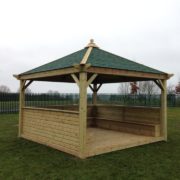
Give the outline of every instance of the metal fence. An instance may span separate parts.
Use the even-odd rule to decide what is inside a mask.
[[[98,94],[97,101],[97,103],[102,104],[117,104],[121,105],[138,106],[156,106],[156,107],[160,106],[160,95],[128,95],[108,94]],[[79,94],[69,94],[65,93],[59,94],[40,94],[35,93],[31,94],[26,94],[25,97],[25,105],[27,106],[31,106],[44,107],[54,105],[63,105],[78,104],[79,102]],[[0,93],[0,113],[15,113],[19,111],[19,94],[17,93]],[[176,95],[172,94],[167,96],[167,103],[169,107],[180,107],[180,95]],[[91,104],[92,100],[92,95],[88,93],[88,104]]]

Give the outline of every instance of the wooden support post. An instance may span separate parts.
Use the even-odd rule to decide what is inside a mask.
[[[167,141],[167,80],[161,80],[161,83],[163,87],[161,91],[161,136],[163,136],[165,141]]]
[[[90,84],[89,86],[93,93],[92,96],[92,104],[95,105],[97,104],[97,93],[100,88],[102,85],[103,84],[99,84],[99,86],[96,85],[98,84],[93,84],[93,88]]]
[[[80,158],[85,158],[86,139],[87,120],[87,73],[85,72],[80,72],[79,77],[79,92],[80,96],[79,109],[80,131],[80,155],[79,153]]]
[[[24,89],[25,83],[27,81],[23,80],[20,80],[20,84],[19,97],[19,124],[18,137],[21,137],[21,135],[23,131],[23,109],[25,101],[25,87]]]
[[[93,90],[94,88],[92,101],[93,105],[96,105],[97,103],[97,84],[93,84]]]

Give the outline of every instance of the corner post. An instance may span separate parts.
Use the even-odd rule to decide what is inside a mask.
[[[163,87],[163,89],[161,91],[161,134],[164,138],[165,141],[167,141],[167,80],[161,80]]]
[[[79,153],[80,158],[86,158],[85,152],[86,144],[86,137],[87,121],[87,72],[83,71],[82,70],[79,74],[79,92],[80,96],[79,105],[79,111],[80,131],[80,155]]]
[[[18,133],[18,137],[22,137],[21,136],[23,129],[23,109],[25,102],[25,90],[24,86],[25,84],[25,80],[20,80],[20,84],[19,95],[19,126]]]

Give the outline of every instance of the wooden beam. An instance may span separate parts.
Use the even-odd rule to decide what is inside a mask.
[[[79,122],[80,138],[80,146],[79,155],[81,158],[85,158],[86,139],[87,120],[87,73],[85,72],[80,72],[79,76],[79,92],[80,96],[79,107]]]
[[[167,141],[167,81],[165,80],[161,80],[162,86],[163,84],[164,89],[161,90],[161,116],[160,114],[161,120],[161,136],[164,137],[164,140]]]
[[[93,48],[94,47],[88,47],[88,48],[83,58],[80,63],[82,66],[82,64],[86,64],[86,63],[91,52]]]
[[[175,75],[173,74],[168,74],[168,79],[169,79]]]
[[[18,75],[19,79],[26,80],[34,79],[38,78],[42,78],[56,76],[64,75],[69,74],[75,73],[79,72],[79,70],[73,67],[69,68],[67,68],[56,70],[42,72],[30,74],[25,75],[27,74],[22,75],[24,74]]]
[[[134,71],[122,70],[116,69],[106,68],[92,67],[91,65],[91,67],[87,69],[87,72],[91,73],[104,74],[116,76],[134,77],[140,78],[144,77],[142,78],[153,79],[166,79],[168,78],[168,74],[158,74],[150,73],[140,72]]]
[[[12,76],[19,80],[19,75],[15,75],[15,74]]]
[[[88,86],[94,81],[97,76],[97,74],[93,74],[89,79],[87,82],[87,86]]]
[[[25,80],[20,80],[20,90],[19,94],[20,92],[19,97],[19,124],[18,135],[20,138],[23,131],[23,110],[25,102],[25,92],[24,94],[25,89],[23,88],[25,83]]]
[[[90,66],[91,68],[91,64],[89,63],[87,64],[74,64],[73,67],[77,70],[79,71],[77,72],[86,71]]]
[[[78,86],[80,85],[79,80],[75,74],[71,74],[71,76],[74,80]]]

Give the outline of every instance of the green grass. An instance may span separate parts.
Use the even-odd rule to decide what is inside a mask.
[[[117,180],[115,179],[134,180],[162,180],[160,179],[168,180],[170,179],[175,180],[180,180],[180,108],[170,108],[168,111],[168,142],[161,142],[114,152],[86,159],[87,160],[81,160],[68,154],[52,149],[45,146],[22,139],[17,138],[17,123],[18,115],[0,115],[0,180],[7,180],[11,179],[15,180],[28,179],[36,180],[43,179],[82,179],[86,180],[99,179],[110,179]]]

